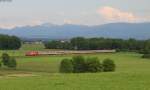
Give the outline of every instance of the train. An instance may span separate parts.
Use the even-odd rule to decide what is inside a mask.
[[[117,51],[115,50],[51,50],[49,51],[32,51],[26,52],[26,54],[24,55],[29,56],[34,56],[47,55],[59,55],[72,54],[87,54],[100,53],[114,53]]]

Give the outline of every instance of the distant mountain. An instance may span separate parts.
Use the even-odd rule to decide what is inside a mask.
[[[150,23],[113,23],[101,25],[94,26],[76,25],[69,24],[59,25],[50,24],[46,23],[41,25],[30,27],[32,26],[17,27],[9,30],[7,29],[0,29],[0,34],[2,34],[15,35],[23,38],[34,39],[69,39],[71,38],[80,36],[85,37],[99,37],[116,38],[121,38],[126,39],[130,38],[141,39],[150,39]]]

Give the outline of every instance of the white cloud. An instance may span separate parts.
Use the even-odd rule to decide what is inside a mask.
[[[27,26],[25,25],[33,26],[42,24],[42,22],[38,21],[31,21],[29,22],[21,22],[7,23],[1,23],[0,21],[0,28],[4,28],[9,29],[17,27]]]
[[[131,22],[138,21],[140,18],[132,13],[130,12],[121,11],[121,10],[107,6],[106,6],[104,7],[103,7],[99,9],[98,10],[97,12],[105,18],[103,19],[114,21],[126,21]]]
[[[13,17],[1,17],[0,20],[0,28],[5,28],[9,29],[17,27],[26,26],[26,25],[33,26],[38,25],[42,23],[42,20],[40,19],[28,19],[28,18],[25,20],[21,18]]]
[[[0,28],[10,29],[15,27],[17,25],[13,24],[0,24]]]

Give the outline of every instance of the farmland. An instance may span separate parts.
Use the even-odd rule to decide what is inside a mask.
[[[20,50],[12,51],[0,51],[0,55],[2,52],[6,52],[10,54],[11,56],[15,56],[17,60],[18,64],[17,69],[15,70],[10,70],[3,66],[0,70],[0,90],[53,90],[122,90],[148,90],[150,87],[149,85],[150,81],[150,60],[148,59],[142,59],[140,54],[129,52],[110,53],[88,54],[89,55],[84,54],[83,56],[88,57],[97,57],[101,60],[105,59],[106,58],[110,58],[114,60],[117,66],[116,70],[115,72],[105,73],[92,73],[70,74],[60,74],[59,71],[59,67],[60,61],[64,58],[70,58],[74,55],[55,55],[51,56],[45,55],[47,56],[28,57],[24,56],[25,52],[31,50],[44,50],[43,46],[41,45],[32,45],[32,48],[27,45],[23,45],[23,46]]]

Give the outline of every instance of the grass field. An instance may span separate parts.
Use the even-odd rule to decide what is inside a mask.
[[[102,60],[106,58],[110,58],[114,60],[117,66],[117,68],[115,72],[105,73],[92,73],[72,74],[62,74],[58,73],[59,65],[60,61],[64,58],[71,58],[72,56],[73,55],[53,56],[47,56],[29,57],[25,57],[24,55],[24,51],[25,53],[26,49],[21,49],[23,50],[15,51],[7,51],[9,53],[13,56],[16,56],[18,64],[18,66],[16,70],[9,70],[3,66],[0,70],[0,90],[149,90],[150,88],[150,60],[148,59],[142,59],[140,54],[134,53],[123,52],[119,53],[108,53],[110,54],[103,53],[99,54],[83,55],[86,57],[93,57],[97,56],[100,60]],[[0,53],[5,52],[7,52],[5,51],[0,51]]]
[[[45,48],[43,44],[23,44],[21,48],[19,49],[22,50],[43,50]]]

